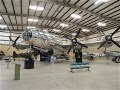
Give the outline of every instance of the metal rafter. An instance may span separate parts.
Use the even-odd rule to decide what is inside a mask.
[[[48,26],[44,26],[40,25],[42,26],[38,25],[34,25],[22,24],[13,24],[5,23],[7,24],[1,23],[1,25],[14,26],[23,26],[21,27],[26,26],[28,26],[40,28],[44,28],[47,29],[45,28],[54,29],[53,27]],[[73,32],[68,32],[63,29],[61,30],[62,32],[61,31],[62,35],[64,33],[69,33],[69,34]]]
[[[23,16],[21,17],[27,17],[31,16],[29,17],[38,18],[40,20],[45,20],[58,22],[63,23],[63,22],[69,24],[74,25],[79,27],[91,29],[95,29],[96,28],[86,26],[81,24],[78,24],[66,21],[60,19],[54,18],[50,17],[52,18],[48,17],[44,17],[40,16],[40,17],[29,15],[29,16],[27,14],[21,14],[23,15],[19,14],[16,14],[16,16],[21,16],[19,17]],[[11,13],[0,12],[0,15],[4,15],[15,16],[13,15],[15,14]]]
[[[49,3],[58,5],[71,8],[72,9],[73,9],[87,13],[91,15],[93,15],[104,19],[115,23],[119,25],[120,25],[120,21],[115,20],[110,18],[97,13],[91,11],[83,8],[81,7],[76,6],[72,4],[63,2],[56,0],[36,0],[34,1],[39,1]]]

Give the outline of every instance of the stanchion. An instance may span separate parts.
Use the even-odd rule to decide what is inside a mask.
[[[14,80],[20,80],[20,66],[22,65],[18,64],[15,64],[15,73]]]

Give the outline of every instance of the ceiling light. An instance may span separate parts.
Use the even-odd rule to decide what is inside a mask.
[[[84,32],[89,32],[91,30],[83,29],[81,30]]]
[[[29,26],[26,28],[31,29],[36,28],[34,27]]]
[[[43,10],[45,8],[41,7],[37,7],[37,10]]]
[[[34,22],[38,22],[38,19],[34,19],[30,18],[27,20],[31,22],[33,21]]]
[[[60,32],[60,30],[54,29],[52,30],[55,32]]]
[[[96,0],[95,4],[104,3],[104,2],[108,2],[110,0]]]
[[[73,36],[78,35],[76,33],[72,33]]]
[[[1,28],[6,28],[8,26],[6,25],[0,25]]]
[[[41,12],[44,8],[45,7],[41,7],[33,6],[29,6],[30,9],[35,10],[41,10]]]
[[[33,21],[33,19],[28,19],[28,21]]]
[[[38,22],[38,19],[35,19],[32,21],[37,22]]]
[[[72,14],[71,17],[73,17],[75,19],[80,19],[81,17],[81,16],[76,14]]]
[[[96,24],[99,26],[104,26],[102,27],[106,26],[106,23],[100,22]]]
[[[1,15],[0,18],[1,19],[2,19]]]
[[[63,27],[68,27],[68,24],[62,23],[59,25]]]

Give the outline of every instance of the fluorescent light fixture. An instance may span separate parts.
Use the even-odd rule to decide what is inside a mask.
[[[104,2],[108,2],[110,0],[96,0],[95,4],[104,3]]]
[[[62,23],[59,25],[63,27],[68,27],[68,24]]]
[[[38,22],[38,19],[35,19],[29,18],[28,21],[33,22]]]
[[[89,32],[91,30],[83,29],[81,30],[84,32]]]
[[[96,24],[99,26],[104,26],[102,27],[106,26],[106,23],[100,22]]]
[[[41,12],[44,8],[45,7],[41,7],[33,6],[29,6],[30,9],[35,10],[41,10]]]
[[[1,28],[6,28],[8,26],[6,25],[0,25]]]
[[[78,35],[76,33],[72,33],[73,36]]]
[[[38,22],[38,19],[35,19],[32,21],[37,22]]]
[[[0,18],[1,19],[2,19],[1,15]]]
[[[28,21],[33,21],[33,19],[28,19]]]
[[[81,16],[76,14],[72,14],[71,17],[75,19],[80,19],[81,17]]]
[[[26,28],[31,29],[35,28],[36,27],[29,26]]]
[[[41,7],[37,7],[37,10],[43,10],[45,8]]]
[[[54,29],[52,30],[55,32],[60,32],[60,30]]]

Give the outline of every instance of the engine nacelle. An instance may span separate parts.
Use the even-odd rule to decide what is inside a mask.
[[[113,45],[112,41],[108,40],[112,38],[108,37],[111,35],[107,35],[107,37],[104,37],[101,39],[103,43],[105,41],[107,42],[102,46],[105,47],[107,48],[112,46]]]

